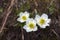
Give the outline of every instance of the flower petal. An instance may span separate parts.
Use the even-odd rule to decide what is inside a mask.
[[[46,28],[46,25],[41,25],[40,28]]]
[[[26,32],[31,32],[33,30],[26,30]]]
[[[25,10],[24,15],[27,15],[25,16],[29,17],[29,13],[26,11]]]
[[[22,16],[23,14],[23,12],[20,12],[18,16]]]
[[[28,29],[26,24],[23,28],[26,29]]]
[[[34,22],[32,23],[36,24],[36,22],[33,18],[29,18],[26,22],[27,25],[29,22]]]
[[[48,19],[48,15],[46,14],[42,14],[41,18]]]
[[[35,19],[37,22],[40,18],[40,16],[38,15],[37,16],[36,14]]]
[[[26,24],[23,28],[27,31],[25,32],[31,32],[33,30],[29,28],[28,27]]]
[[[25,21],[21,20],[21,18],[18,18],[17,21],[21,22],[21,23]]]
[[[51,19],[47,19],[46,23],[50,23],[51,21]]]
[[[37,31],[37,27],[38,26],[34,27],[33,31]]]
[[[46,26],[50,26],[47,22]]]

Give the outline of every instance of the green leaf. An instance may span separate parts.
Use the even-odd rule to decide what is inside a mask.
[[[3,8],[1,6],[0,8],[0,12],[3,12]]]

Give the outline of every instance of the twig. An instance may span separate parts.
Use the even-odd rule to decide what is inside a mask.
[[[2,32],[6,23],[8,17],[12,10],[11,8],[12,8],[14,4],[14,0],[12,0],[10,5],[6,11],[5,9],[4,13],[6,14],[6,16],[3,21],[2,24],[2,28],[0,30],[0,34]]]
[[[24,38],[23,27],[21,27],[22,35],[22,40],[24,40]]]
[[[54,34],[59,38],[59,36],[55,31],[54,29],[51,29]]]
[[[36,1],[37,0],[34,0],[35,5],[37,8],[38,4]]]
[[[18,12],[18,0],[15,0],[16,11],[17,10]]]

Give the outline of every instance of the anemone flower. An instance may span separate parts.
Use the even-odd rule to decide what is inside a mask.
[[[22,11],[19,15],[19,18],[16,20],[22,23],[27,21],[26,20],[30,19],[29,18],[29,14],[26,10],[24,13]]]
[[[45,14],[40,15],[42,16],[36,15],[35,19],[39,27],[40,25],[40,28],[47,28],[45,27],[50,25],[49,24],[51,20],[52,19],[48,19],[48,15],[46,14]]]
[[[23,27],[27,32],[36,31],[37,30],[36,21],[32,18],[31,18],[26,21],[26,25]]]

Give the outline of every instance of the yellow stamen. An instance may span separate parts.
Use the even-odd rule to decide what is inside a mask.
[[[39,23],[42,25],[46,22],[45,21],[44,19],[40,19]]]
[[[29,26],[32,30],[34,27],[34,23],[29,23]]]
[[[25,20],[27,19],[26,16],[22,16],[22,19]]]

